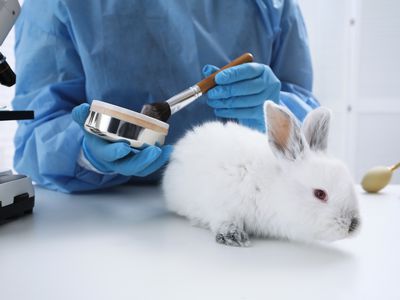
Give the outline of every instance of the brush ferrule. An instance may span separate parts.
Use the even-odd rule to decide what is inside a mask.
[[[169,105],[171,110],[171,114],[173,114],[185,107],[194,101],[202,95],[200,88],[196,85],[193,86],[187,89],[172,97],[166,101]]]

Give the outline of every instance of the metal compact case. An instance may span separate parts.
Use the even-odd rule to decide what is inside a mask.
[[[143,114],[101,101],[97,100],[93,100],[90,108],[90,112],[85,122],[84,127],[86,131],[99,137],[112,142],[124,140],[130,143],[131,147],[140,148],[150,145],[163,145],[169,129],[169,124]]]

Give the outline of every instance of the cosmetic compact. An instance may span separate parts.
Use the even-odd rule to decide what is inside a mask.
[[[130,146],[136,148],[141,148],[150,145],[163,145],[169,129],[169,124],[143,114],[118,106],[94,99],[91,105],[89,114],[85,122],[85,130],[102,138],[112,142],[123,140],[129,142]]]

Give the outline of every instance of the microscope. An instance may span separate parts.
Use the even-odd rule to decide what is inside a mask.
[[[16,218],[33,212],[34,202],[35,197],[34,190],[31,179],[24,175],[14,174],[10,171],[0,172],[0,224],[2,224]],[[20,6],[18,0],[0,0],[0,48],[12,28],[20,12]],[[9,87],[14,85],[16,81],[16,75],[6,61],[6,59],[0,52],[0,84]],[[11,111],[0,108],[0,121],[21,120],[34,119],[34,111]]]

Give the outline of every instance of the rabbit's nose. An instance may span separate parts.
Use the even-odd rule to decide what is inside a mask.
[[[351,233],[355,231],[358,227],[360,222],[359,219],[360,218],[354,217],[351,220],[351,221],[348,232]]]

